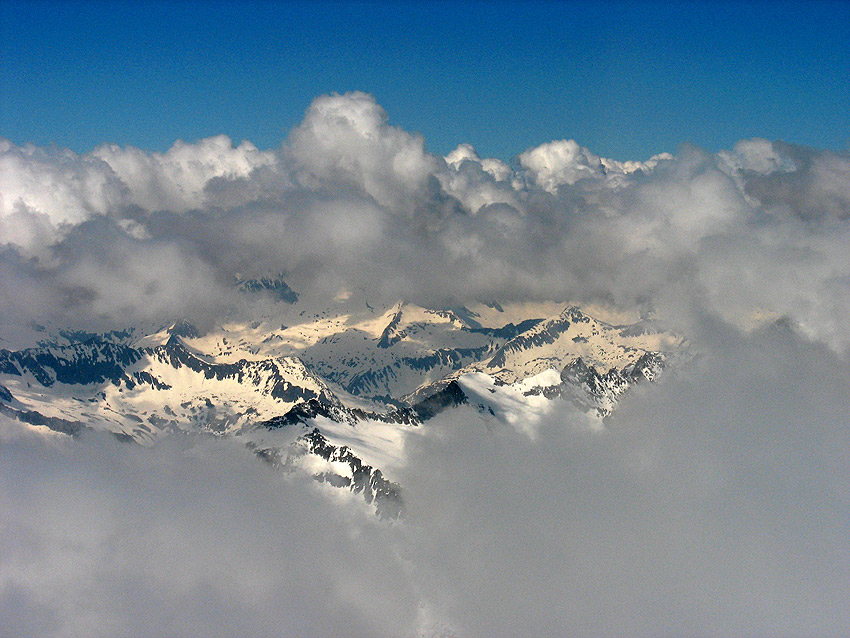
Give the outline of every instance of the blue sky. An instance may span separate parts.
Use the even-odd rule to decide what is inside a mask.
[[[471,142],[481,154],[507,159],[531,146],[554,139],[573,138],[597,153],[618,159],[641,159],[687,142],[712,150],[730,147],[737,139],[758,136],[837,150],[850,146],[850,3],[618,2],[286,3],[262,2],[23,2],[4,0],[0,5],[0,135],[17,143],[58,144],[82,153],[105,141],[162,151],[176,139],[192,140],[220,133],[267,148],[279,145],[316,95],[362,89],[375,95],[395,125],[424,134],[429,150],[444,154],[461,142]]]

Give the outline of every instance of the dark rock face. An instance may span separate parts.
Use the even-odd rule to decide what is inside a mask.
[[[382,353],[371,354],[365,349],[329,362],[323,359],[324,347],[318,355],[307,351],[305,358],[323,378],[339,385],[351,394],[395,405],[400,398],[398,392],[409,393],[419,384],[439,379],[470,364],[492,358],[506,342],[533,328],[543,320],[534,318],[496,328],[484,328],[473,319],[479,315],[462,307],[450,309],[427,309],[424,313],[452,321],[452,341],[458,341],[455,346],[430,341],[432,327],[428,319],[404,324],[405,307],[397,307],[389,316],[378,338],[361,334],[364,340],[369,339],[375,348],[392,351],[390,357]],[[320,344],[335,343],[336,336],[321,339]]]
[[[167,331],[170,335],[174,335],[186,338],[198,338],[202,336],[196,328],[192,324],[185,320],[176,323]]]
[[[70,343],[85,343],[102,341],[115,342],[119,342],[132,336],[133,329],[118,330],[114,330],[103,333],[96,333],[80,330],[74,330],[60,329],[57,334],[58,338],[52,337],[43,339],[38,342],[39,347],[47,347],[59,345],[59,338],[63,339]],[[39,332],[46,332],[46,327],[36,325],[34,328]]]
[[[178,333],[191,334],[191,326],[183,325],[174,330],[166,344],[152,349],[138,349],[118,343],[92,341],[82,344],[33,348],[17,351],[0,350],[0,374],[19,376],[30,373],[41,386],[49,387],[57,382],[69,384],[98,384],[109,382],[118,385],[123,382],[129,390],[140,384],[146,384],[160,390],[170,389],[168,385],[146,371],[132,371],[127,369],[147,356],[155,357],[177,368],[185,366],[209,379],[234,379],[239,382],[258,386],[262,383],[266,385],[265,390],[272,396],[288,402],[305,401],[319,396],[329,403],[336,403],[336,397],[297,386],[282,377],[274,360],[254,361],[243,360],[230,364],[209,363],[190,352],[178,337]],[[0,398],[4,398],[9,391],[4,387]]]
[[[361,494],[366,502],[375,505],[377,516],[388,519],[395,519],[403,514],[404,506],[399,485],[386,479],[380,470],[366,464],[346,446],[335,446],[316,428],[314,427],[298,438],[286,453],[279,448],[261,448],[249,442],[248,446],[258,457],[274,466],[287,470],[292,470],[300,457],[309,454],[314,454],[327,461],[346,463],[351,471],[351,476],[344,476],[330,470],[314,474],[312,478],[339,488],[348,489],[357,494]]]
[[[149,385],[155,389],[160,390],[166,390],[171,389],[172,386],[155,377],[146,371],[137,371],[132,373],[132,379],[129,375],[123,379],[128,389],[133,389],[138,384],[144,384]]]
[[[506,343],[487,364],[488,368],[503,368],[506,364],[508,355],[515,352],[520,352],[534,347],[538,347],[554,343],[562,333],[568,329],[575,317],[561,315],[558,319],[547,322],[544,328],[530,333],[524,331]]]
[[[274,417],[268,420],[260,422],[258,425],[271,429],[275,429],[306,422],[319,416],[325,417],[334,420],[338,422],[350,420],[351,412],[340,407],[325,403],[315,398],[312,398],[307,401],[296,405],[283,415]]]
[[[259,422],[257,425],[271,429],[275,429],[298,424],[304,424],[317,417],[324,417],[337,422],[347,422],[352,424],[362,420],[369,420],[408,425],[419,425],[418,415],[412,408],[404,407],[395,407],[385,413],[378,413],[355,408],[347,408],[339,404],[328,404],[317,398],[312,398],[305,402],[297,404],[284,414],[265,421]]]
[[[346,391],[358,396],[374,396],[375,391],[385,387],[386,382],[397,379],[397,370],[402,368],[426,372],[438,366],[442,366],[454,370],[458,369],[485,356],[492,351],[490,344],[476,348],[439,349],[429,354],[417,357],[402,357],[392,364],[384,367],[360,373],[351,378],[349,382],[344,384]],[[329,380],[340,382],[332,372],[326,375]]]
[[[607,402],[612,402],[632,385],[647,381],[654,381],[662,371],[664,364],[663,356],[657,353],[647,352],[633,364],[620,369],[613,368],[604,373],[600,373],[593,367],[588,365],[579,357],[566,366],[560,374],[562,383],[558,386],[543,389],[542,392],[548,399],[568,395],[571,388],[577,388],[583,391],[587,400],[573,398],[574,402],[585,408],[594,406],[599,416],[606,416],[611,410],[603,405]]]
[[[81,423],[55,417],[48,417],[36,411],[18,410],[0,402],[0,413],[19,421],[33,425],[45,426],[54,431],[69,435],[76,436],[88,428]]]
[[[299,297],[280,277],[276,278],[265,278],[237,281],[236,286],[241,292],[248,293],[269,293],[275,300],[290,304],[296,303]]]
[[[601,382],[601,377],[595,369],[589,366],[579,357],[567,365],[562,371],[560,375],[562,382],[571,383],[578,385],[586,385],[591,388],[598,387]]]
[[[402,311],[400,308],[394,315],[389,324],[383,330],[377,345],[380,348],[388,348],[402,339],[404,336],[404,332],[397,332],[396,329],[400,322],[402,317]]]
[[[85,343],[45,348],[32,348],[13,352],[6,350],[0,350],[0,373],[19,376],[28,372],[43,386],[50,387],[56,382],[71,384],[101,383],[107,381],[118,383],[124,374],[124,369],[143,357],[143,351],[118,343],[91,341]]]
[[[523,321],[518,324],[509,323],[500,328],[486,328],[482,327],[474,328],[466,328],[471,332],[483,334],[494,338],[510,340],[534,327],[543,321],[542,319],[529,319]]]
[[[648,381],[655,381],[663,370],[665,363],[664,358],[661,354],[653,352],[646,352],[634,365],[631,369],[626,369],[629,377],[633,382]]]
[[[234,363],[210,363],[191,353],[176,336],[172,335],[164,346],[159,346],[153,350],[153,355],[168,363],[175,368],[186,367],[205,376],[206,378],[219,380],[232,379],[241,384],[248,384],[257,387],[264,383],[264,390],[273,397],[292,403],[318,398],[329,404],[338,404],[338,400],[332,395],[324,391],[318,393],[311,389],[298,386],[283,378],[274,360],[250,361],[244,359]]]
[[[586,386],[594,394],[599,394],[612,387],[623,387],[630,384],[646,380],[652,381],[657,377],[663,366],[663,359],[660,354],[647,352],[632,365],[619,370],[613,368],[603,375],[597,372],[595,368],[589,366],[579,357],[565,367],[560,376],[563,382]]]
[[[187,367],[209,379],[234,380],[243,385],[255,387],[262,393],[290,403],[302,403],[314,400],[334,411],[328,417],[339,420],[343,417],[341,404],[330,391],[302,387],[286,374],[286,367],[273,359],[258,361],[243,360],[228,364],[211,363],[196,355],[187,348],[178,334],[196,334],[189,324],[175,324],[167,344],[153,348],[135,348],[119,343],[92,340],[65,346],[54,345],[17,351],[0,350],[0,374],[14,376],[31,375],[35,382],[47,388],[59,383],[94,386],[94,392],[105,383],[131,390],[142,384],[158,390],[168,390],[172,387],[144,369],[134,369],[133,365],[145,359],[156,359],[175,368]],[[8,415],[19,420],[37,425],[45,425],[60,432],[73,433],[84,427],[74,422],[44,416],[39,413],[9,407]],[[212,428],[227,426],[208,400],[204,416]],[[0,385],[0,403],[12,404],[15,398],[6,386]],[[124,415],[128,421],[137,421],[140,417],[133,415]],[[309,373],[296,367],[298,378]],[[144,426],[145,433],[150,434],[150,430]]]
[[[435,416],[446,409],[458,406],[467,403],[468,399],[457,381],[451,380],[445,387],[410,407],[422,422]]]
[[[520,352],[530,348],[543,346],[553,343],[574,323],[590,323],[590,318],[583,314],[579,308],[573,306],[566,309],[556,318],[548,320],[544,323],[539,320],[526,320],[517,326],[518,331],[516,336],[510,339],[501,349],[487,364],[489,368],[501,368],[505,366],[507,355],[516,352]],[[533,331],[539,324],[541,329]],[[524,326],[525,330],[518,330]]]

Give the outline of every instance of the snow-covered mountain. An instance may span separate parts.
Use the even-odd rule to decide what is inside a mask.
[[[348,296],[323,305],[302,300],[280,279],[240,281],[237,285],[246,294],[270,295],[272,311],[249,319],[235,319],[203,333],[184,320],[157,331],[136,326],[103,334],[57,332],[38,326],[36,342],[25,348],[0,350],[0,412],[30,426],[75,435],[88,429],[103,430],[144,445],[172,432],[201,432],[242,438],[260,457],[285,470],[300,469],[329,484],[360,494],[382,515],[395,516],[401,509],[401,488],[392,482],[392,469],[403,462],[405,433],[444,410],[466,402],[506,423],[526,426],[561,401],[569,401],[598,422],[613,410],[620,396],[636,383],[654,380],[684,349],[681,339],[645,321],[619,323],[594,317],[591,310],[558,303],[520,304],[478,303],[449,308],[426,308],[402,301],[382,308]]]

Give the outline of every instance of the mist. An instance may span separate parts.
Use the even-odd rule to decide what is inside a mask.
[[[707,360],[625,398],[602,432],[590,429],[566,409],[539,424],[535,439],[509,427],[498,428],[472,411],[457,414],[414,441],[414,475],[404,477],[416,535],[412,549],[426,567],[422,576],[464,635],[721,636],[838,636],[846,632],[850,618],[846,610],[850,561],[846,534],[850,505],[847,456],[850,434],[847,429],[848,367],[823,348],[806,344],[788,332],[724,340]]]
[[[270,634],[289,636],[514,636],[519,635],[668,636],[841,636],[848,631],[850,484],[846,406],[850,403],[850,366],[827,347],[809,341],[788,326],[777,326],[746,336],[734,330],[714,331],[711,343],[699,342],[707,356],[627,396],[600,431],[563,401],[529,433],[467,407],[444,413],[406,435],[406,464],[394,478],[403,486],[407,512],[400,521],[381,521],[353,495],[261,463],[238,440],[185,437],[165,439],[149,450],[93,435],[78,441],[7,435],[0,447],[4,521],[0,559],[0,597],[5,636],[130,636],[152,631],[172,636]]]

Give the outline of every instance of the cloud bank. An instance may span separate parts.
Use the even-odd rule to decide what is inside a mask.
[[[1,636],[220,636],[275,635],[285,636],[392,635],[394,628],[409,626],[416,614],[400,562],[386,559],[379,549],[390,544],[393,530],[381,528],[354,500],[330,504],[307,477],[276,474],[238,443],[169,441],[150,451],[101,439],[53,444],[17,439],[0,446],[3,462],[0,504],[4,512],[0,585],[0,610],[4,619]],[[378,546],[358,541],[363,535]]]
[[[408,516],[391,524],[378,519],[355,497],[296,474],[282,474],[259,462],[235,439],[167,439],[148,450],[97,437],[49,444],[9,434],[0,448],[0,506],[4,512],[0,558],[0,635],[118,637],[154,633],[172,636],[519,636],[844,636],[848,628],[850,485],[846,407],[850,402],[850,367],[826,347],[806,341],[788,327],[777,326],[742,337],[736,330],[720,330],[700,346],[709,354],[694,367],[628,395],[603,432],[588,429],[585,420],[565,406],[537,425],[536,437],[467,408],[442,415],[407,437],[407,464],[398,478],[405,487]]]
[[[743,339],[733,333],[714,339],[712,355],[697,367],[625,399],[602,435],[588,430],[565,409],[540,425],[536,442],[510,428],[497,428],[470,412],[418,439],[407,497],[417,517],[412,551],[425,567],[420,577],[464,636],[544,635],[609,636],[839,636],[850,622],[846,608],[850,559],[845,529],[850,513],[850,492],[846,455],[850,439],[845,422],[850,369],[824,348],[803,343],[788,330],[771,330]]]
[[[171,319],[178,315],[211,320],[241,302],[232,295],[233,277],[285,272],[295,290],[328,293],[358,289],[374,299],[406,298],[433,304],[461,303],[471,299],[565,298],[612,303],[681,318],[691,315],[682,298],[744,329],[760,317],[788,316],[813,337],[844,351],[850,344],[847,241],[850,212],[850,155],[754,139],[713,155],[690,146],[643,161],[620,162],[600,157],[572,140],[555,141],[519,153],[513,165],[481,157],[466,143],[444,158],[427,153],[423,138],[391,125],[385,112],[368,94],[352,93],[317,98],[280,148],[263,152],[248,142],[235,145],[223,135],[193,143],[178,142],[164,154],[108,145],[81,156],[62,150],[0,144],[0,266],[6,315],[82,324]]]

